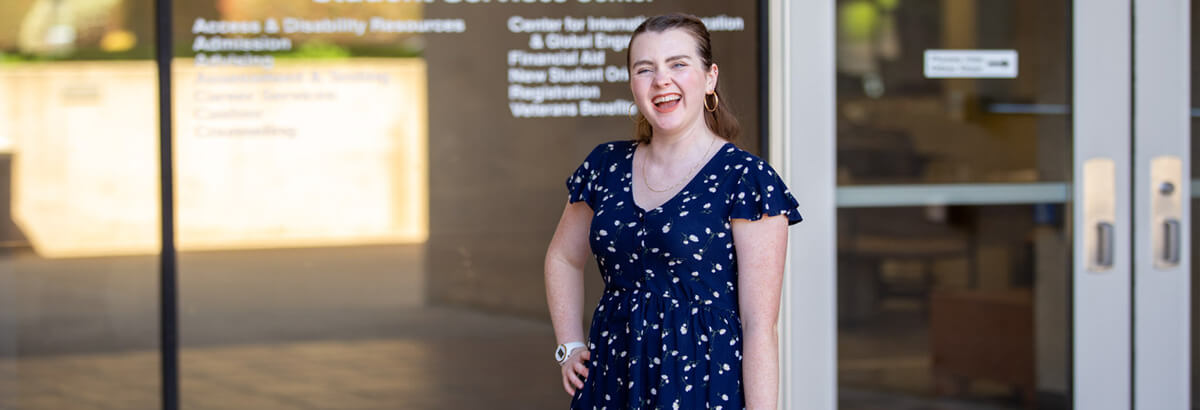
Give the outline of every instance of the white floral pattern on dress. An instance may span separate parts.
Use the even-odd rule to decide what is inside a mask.
[[[656,208],[644,211],[634,203],[632,195],[632,157],[638,143],[623,141],[598,145],[567,181],[570,202],[585,201],[593,211],[589,242],[607,287],[595,311],[589,335],[589,376],[572,400],[571,409],[744,408],[741,375],[741,327],[737,296],[737,256],[733,241],[731,218],[757,220],[765,216],[786,215],[790,225],[801,221],[796,201],[773,169],[762,160],[728,142],[673,198]]]

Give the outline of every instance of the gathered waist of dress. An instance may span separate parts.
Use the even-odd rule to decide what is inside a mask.
[[[689,295],[685,292],[657,291],[637,288],[629,289],[610,285],[605,287],[604,293],[601,298],[601,304],[610,301],[630,300],[637,299],[649,302],[653,301],[661,306],[672,310],[685,309],[693,313],[703,310],[712,312],[725,317],[740,321],[735,302],[727,298],[721,299],[705,298],[697,294]]]

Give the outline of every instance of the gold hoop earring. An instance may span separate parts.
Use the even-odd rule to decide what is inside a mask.
[[[631,102],[628,109],[627,108],[628,116],[632,121],[636,123],[637,122],[637,118],[636,117],[637,113],[636,104]]]
[[[719,96],[714,92],[711,94],[714,98],[714,102],[712,107],[709,107],[708,103],[707,94],[703,101],[706,111],[711,112],[715,112],[715,111],[719,104]]]

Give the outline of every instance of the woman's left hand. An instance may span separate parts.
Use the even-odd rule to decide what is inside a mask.
[[[568,394],[573,396],[577,389],[581,388],[588,375],[587,360],[590,360],[590,352],[584,348],[580,348],[573,351],[562,366],[563,385]]]

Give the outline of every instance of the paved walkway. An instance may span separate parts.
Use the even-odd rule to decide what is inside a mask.
[[[182,408],[187,410],[224,409],[288,410],[333,409],[403,409],[407,410],[494,409],[565,409],[569,399],[560,389],[554,364],[548,359],[546,346],[554,342],[550,326],[526,320],[492,316],[454,309],[424,308],[420,314],[409,314],[411,335],[391,339],[295,342],[185,348],[181,354]],[[158,351],[42,355],[0,360],[0,409],[44,410],[159,409]],[[842,410],[1003,410],[1013,406],[948,399],[932,400],[914,396],[841,388],[838,407]],[[856,366],[890,368],[893,376],[919,379],[929,370],[922,365],[898,366],[894,363],[868,363],[856,359]],[[867,370],[843,363],[847,377]]]
[[[448,331],[416,337],[386,340],[324,341],[190,348],[181,353],[182,409],[413,409],[564,409],[570,400],[557,382],[557,370],[547,351],[554,341],[549,326],[518,319],[501,318],[448,309],[429,308],[427,318],[444,322]],[[119,353],[85,354],[0,359],[0,409],[60,410],[67,409],[149,409],[158,408],[158,356],[155,350]]]
[[[565,409],[569,400],[558,382],[558,370],[550,358],[555,339],[546,321],[522,319],[451,308],[429,307],[423,292],[426,285],[418,247],[379,246],[343,248],[194,253],[181,255],[181,378],[182,409],[301,409],[522,409]],[[156,258],[150,256],[51,260],[18,254],[0,256],[0,409],[42,410],[160,409]],[[1014,409],[1006,400],[989,400],[996,405],[927,399],[930,381],[923,325],[889,319],[890,326],[866,332],[845,331],[839,336],[840,366],[839,408],[843,410]],[[895,393],[869,392],[876,386],[890,386]]]

